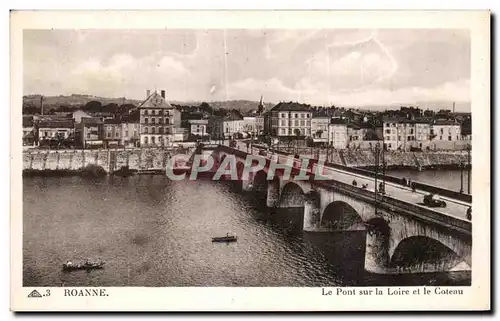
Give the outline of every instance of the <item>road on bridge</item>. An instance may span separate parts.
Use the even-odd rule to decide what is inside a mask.
[[[386,195],[405,202],[419,206],[423,208],[429,208],[423,205],[423,197],[429,193],[418,189],[414,192],[409,187],[389,182],[385,182],[385,187]],[[352,184],[355,179],[359,188],[364,184],[368,184],[368,190],[374,192],[375,185],[374,178],[368,177],[358,174],[338,169],[325,166],[325,176],[332,179],[348,184]],[[466,220],[466,216],[467,210],[471,204],[446,197],[440,196],[441,199],[445,201],[447,206],[444,208],[430,208],[436,212]],[[237,143],[237,148],[242,151],[250,152],[250,149],[247,149],[246,143],[239,141]],[[251,154],[258,155],[259,148],[252,148]],[[382,180],[379,179],[377,182],[378,185]]]

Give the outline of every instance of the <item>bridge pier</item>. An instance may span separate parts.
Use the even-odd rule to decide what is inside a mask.
[[[366,225],[366,237],[365,260],[365,270],[373,273],[384,274],[388,273],[390,261],[389,256],[389,245],[390,231],[386,222],[381,218],[376,218],[369,221]]]
[[[266,206],[270,208],[274,208],[278,207],[280,198],[279,191],[279,183],[277,180],[273,180],[268,183],[267,191]]]
[[[304,210],[304,218],[303,229],[304,231],[313,232],[317,230],[320,226],[320,201],[319,199],[320,195],[316,191],[311,191],[305,195]]]

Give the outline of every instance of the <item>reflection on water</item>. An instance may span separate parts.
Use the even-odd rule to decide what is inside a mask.
[[[24,222],[23,249],[23,273],[25,286],[179,286],[310,286],[412,284],[461,284],[464,277],[449,273],[384,277],[364,273],[364,258],[365,236],[363,231],[328,234],[302,233],[303,209],[290,209],[269,213],[264,206],[265,202],[263,195],[238,192],[231,183],[204,181],[171,181],[161,176],[136,176],[127,178],[110,177],[99,180],[88,180],[77,177],[23,178]],[[60,265],[68,259],[87,260],[101,258],[107,262],[104,270],[63,272]],[[229,244],[211,243],[211,237],[227,234],[237,234],[238,242]]]

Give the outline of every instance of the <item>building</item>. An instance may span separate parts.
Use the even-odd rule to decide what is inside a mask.
[[[165,95],[165,91],[161,89],[161,94],[158,94],[156,91],[151,94],[150,90],[147,90],[147,98],[138,107],[140,114],[140,147],[167,146],[173,141],[174,127],[180,127],[180,113],[171,106],[166,100]]]
[[[312,114],[310,110],[310,105],[301,104],[296,102],[280,102],[270,110],[271,114],[270,135],[275,138],[280,142],[292,140],[304,140],[306,136],[311,136],[311,122]]]
[[[189,120],[190,128],[190,132],[192,135],[196,135],[202,137],[207,136],[209,135],[208,128],[208,120],[204,119],[199,119],[201,120]]]
[[[210,134],[212,140],[220,140],[224,139],[224,121],[223,117],[217,116],[211,116],[208,120],[208,131]]]
[[[323,113],[313,113],[311,121],[311,134],[314,144],[328,144],[328,131],[331,118]]]
[[[265,118],[263,114],[261,115],[256,115],[255,118],[255,130],[257,134],[258,135],[262,135],[264,134],[265,122]]]
[[[457,141],[461,139],[461,125],[453,120],[442,120],[438,119],[433,122],[430,128],[430,135],[434,140],[445,141]]]
[[[103,137],[104,123],[100,118],[90,117],[81,118],[81,123],[76,125],[76,130],[75,134],[76,138],[76,145],[85,148],[96,148],[103,147],[104,145]]]
[[[332,119],[328,127],[328,144],[336,149],[345,149],[348,143],[348,139],[347,126],[344,119]]]
[[[256,116],[246,116],[244,117],[243,118],[243,132],[251,136],[257,136],[258,134],[257,126],[256,121]]]
[[[92,117],[91,115],[81,110],[77,110],[72,113],[72,118],[76,124],[80,123],[82,118],[87,118]]]
[[[359,125],[351,123],[347,125],[347,131],[348,141],[352,142],[363,141],[365,134],[366,130],[360,126]]]
[[[103,129],[103,139],[106,147],[117,147],[121,145],[122,139],[122,123],[120,119],[116,118],[114,119],[110,119],[104,120]]]
[[[416,135],[416,122],[407,118],[399,117],[392,117],[384,119],[383,123],[384,143],[384,148],[391,150],[408,150],[415,145]]]
[[[37,133],[35,129],[35,126],[33,116],[23,116],[22,125],[23,137],[22,135],[23,142],[23,146],[36,146],[37,140]]]
[[[244,121],[242,116],[237,114],[238,113],[231,113],[223,119],[223,127],[224,137],[227,139],[233,138],[239,134],[241,135],[243,133],[244,129]]]
[[[48,145],[60,145],[63,141],[74,140],[74,125],[73,121],[67,120],[69,121],[40,121],[38,124],[38,138],[41,145],[47,144]]]
[[[138,109],[130,114],[122,117],[121,122],[121,145],[127,147],[138,147],[140,140],[140,128],[139,119],[140,119]]]

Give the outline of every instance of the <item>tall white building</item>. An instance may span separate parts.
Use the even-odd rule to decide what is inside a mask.
[[[298,137],[304,138],[311,135],[311,119],[312,114],[310,110],[310,106],[293,102],[281,102],[271,109],[271,136],[277,138],[281,141],[284,140],[294,139]]]
[[[434,140],[445,141],[457,141],[461,139],[461,125],[451,120],[437,120],[430,126],[430,135],[434,137]]]
[[[348,143],[348,137],[347,126],[343,119],[332,119],[328,127],[328,144],[336,149],[345,149]]]
[[[155,91],[151,94],[150,90],[147,90],[147,98],[139,105],[140,119],[140,144],[142,147],[165,146],[169,145],[173,140],[173,136],[174,132],[173,128],[176,123],[180,126],[180,113],[171,106],[165,99],[165,90],[162,90],[160,95]]]

